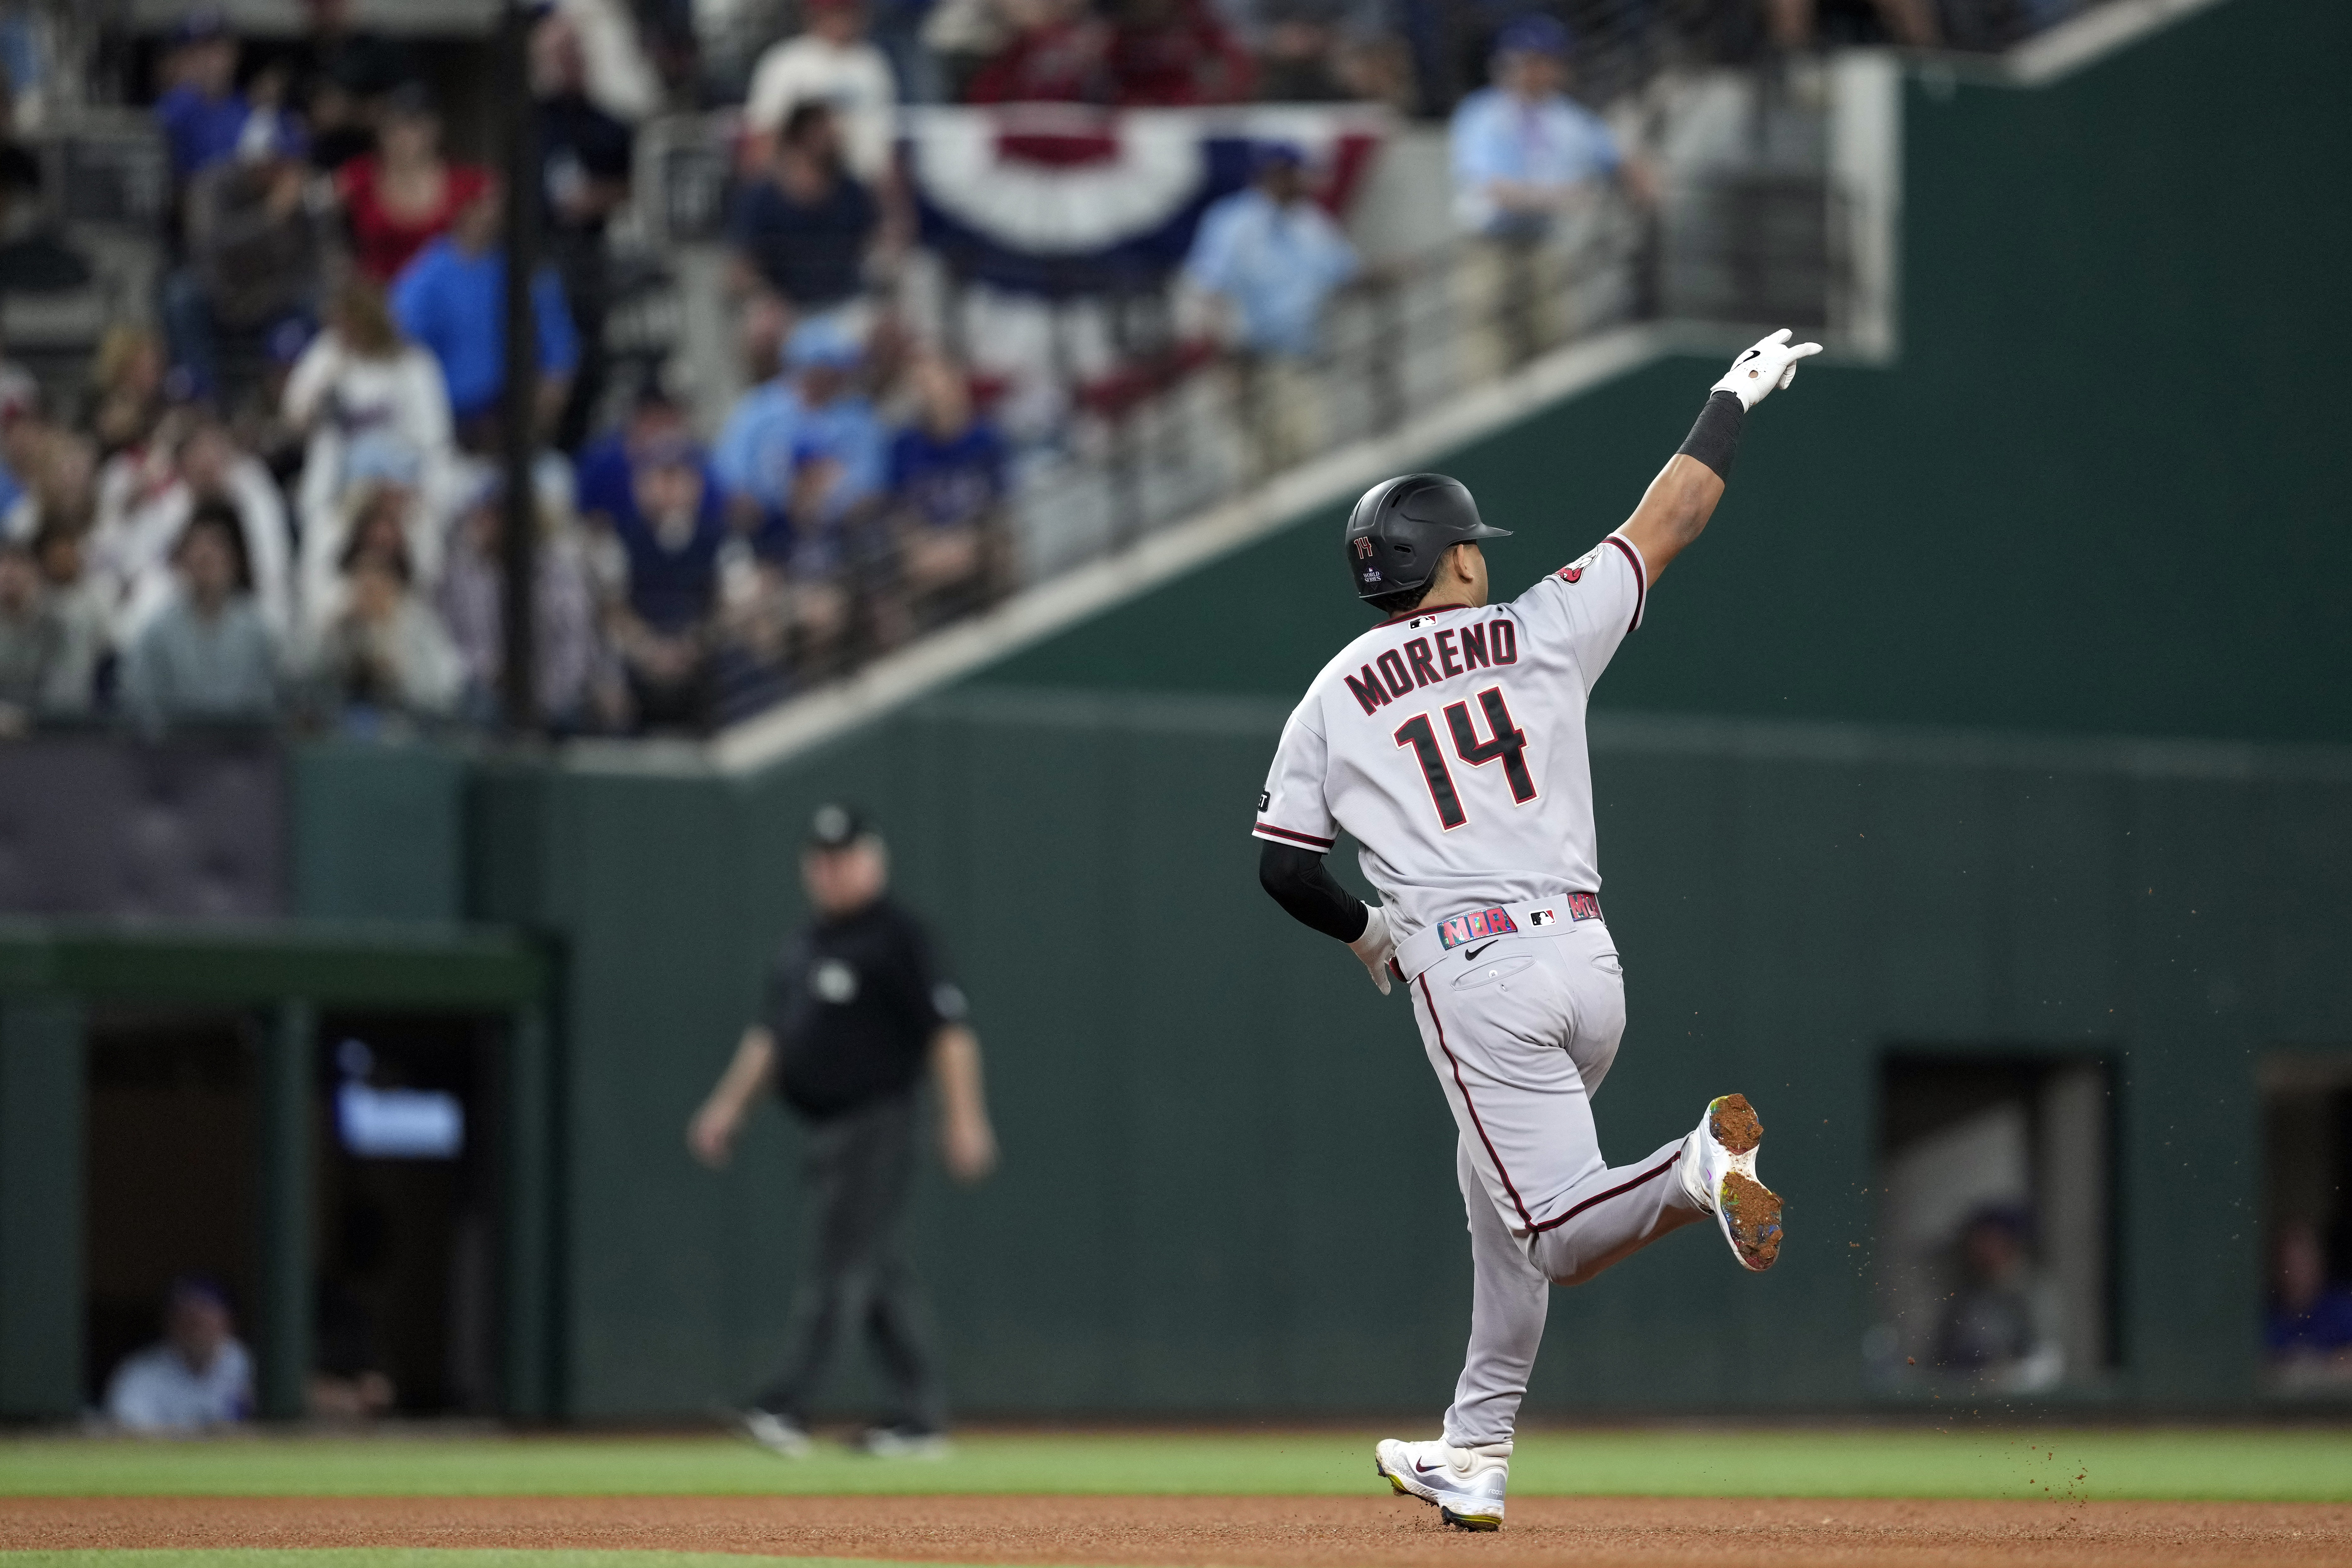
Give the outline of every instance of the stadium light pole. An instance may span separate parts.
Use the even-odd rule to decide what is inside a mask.
[[[526,735],[537,731],[534,608],[537,522],[533,479],[539,390],[536,320],[531,289],[540,256],[535,99],[530,81],[529,42],[536,7],[531,0],[504,0],[496,82],[504,84],[500,96],[504,158],[504,392],[501,414],[503,489],[502,565],[502,707],[509,732]]]

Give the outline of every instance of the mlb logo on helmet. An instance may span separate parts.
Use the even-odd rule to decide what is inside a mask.
[[[1440,922],[1441,945],[1446,949],[1481,939],[1516,933],[1518,929],[1507,910],[1497,907],[1457,915]]]

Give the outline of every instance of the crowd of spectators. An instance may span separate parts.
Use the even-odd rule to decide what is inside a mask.
[[[126,320],[108,330],[78,394],[47,398],[30,374],[0,362],[0,733],[37,722],[119,722],[140,728],[290,721],[359,730],[492,720],[502,683],[506,500],[499,479],[505,385],[505,191],[493,171],[451,155],[433,93],[403,45],[352,26],[347,0],[312,0],[302,46],[251,62],[217,12],[191,12],[169,37],[152,109],[173,179],[154,327]],[[838,61],[787,55],[762,81],[780,115],[771,153],[737,196],[735,232],[754,384],[708,450],[657,380],[614,388],[603,351],[609,297],[606,226],[630,195],[634,131],[592,83],[588,31],[560,5],[536,21],[530,43],[545,264],[529,287],[538,371],[534,662],[541,719],[558,731],[697,731],[1002,593],[1007,454],[959,364],[908,340],[868,286],[905,232],[884,163],[893,89],[886,77],[864,103],[807,97]],[[854,71],[863,45],[855,31],[831,34]]]
[[[1380,101],[1408,114],[1441,116],[1482,82],[1492,40],[1511,25],[1539,15],[1562,24],[1595,57],[1739,60],[1847,42],[1996,49],[2074,12],[2086,0],[803,0],[781,6],[756,0],[697,0],[694,26],[649,25],[647,35],[677,37],[670,73],[709,95],[740,79],[751,124],[772,133],[795,98],[822,96],[850,110],[853,164],[876,171],[893,102],[1078,102],[1142,108],[1265,102]],[[797,13],[806,24],[799,34],[762,49],[740,49],[743,21]],[[692,59],[697,37],[719,44],[710,59]]]
[[[529,40],[543,266],[530,284],[543,459],[525,512],[536,519],[536,681],[544,721],[563,731],[702,730],[1002,595],[1013,572],[1005,516],[1013,458],[974,376],[911,331],[892,301],[915,232],[914,202],[892,152],[899,104],[948,98],[1154,106],[1351,99],[1430,108],[1429,49],[1475,52],[1486,86],[1445,95],[1468,320],[1515,319],[1518,356],[1563,336],[1560,232],[1612,184],[1637,206],[1655,200],[1654,179],[1570,90],[1585,26],[1623,26],[1623,0],[1491,0],[1453,8],[1381,0],[547,0]],[[0,358],[0,733],[37,722],[408,724],[488,720],[500,710],[505,499],[495,479],[505,413],[506,195],[497,173],[454,154],[418,50],[356,24],[352,0],[304,0],[301,37],[248,49],[213,8],[184,13],[157,60],[150,105],[173,179],[154,323],[115,322],[74,394],[54,396]],[[730,294],[750,384],[706,449],[655,373],[616,384],[604,331],[615,298],[607,228],[630,200],[636,117],[728,90],[707,46],[731,16],[764,24],[734,78],[745,131],[729,203]],[[1263,146],[1251,184],[1209,207],[1175,282],[1198,335],[1234,382],[1259,472],[1307,456],[1324,440],[1315,360],[1328,300],[1367,271],[1332,216],[1312,197],[1298,148]],[[1951,0],[1759,0],[1736,6],[1759,37],[1795,48],[1832,29],[1932,40]],[[37,188],[39,170],[0,135],[0,203]]]

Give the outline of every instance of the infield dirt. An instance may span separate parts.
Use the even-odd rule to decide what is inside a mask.
[[[0,1549],[122,1548],[436,1547],[639,1549],[961,1563],[1298,1568],[1613,1565],[1933,1564],[1951,1568],[2014,1563],[2170,1565],[2342,1563],[2352,1559],[2352,1504],[1534,1498],[1515,1501],[1503,1531],[1476,1537],[1444,1529],[1433,1510],[1402,1498],[998,1497],[816,1498],[26,1498],[0,1500]]]

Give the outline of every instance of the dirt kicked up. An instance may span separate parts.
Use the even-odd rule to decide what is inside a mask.
[[[1443,1528],[1433,1510],[1402,1498],[998,1497],[815,1498],[22,1498],[0,1500],[0,1550],[149,1547],[212,1548],[379,1547],[651,1550],[959,1563],[1296,1568],[1570,1565],[1930,1564],[1949,1568],[2016,1563],[2168,1565],[2342,1563],[2352,1559],[2352,1504],[1533,1498],[1514,1501],[1502,1532],[1474,1537]]]

